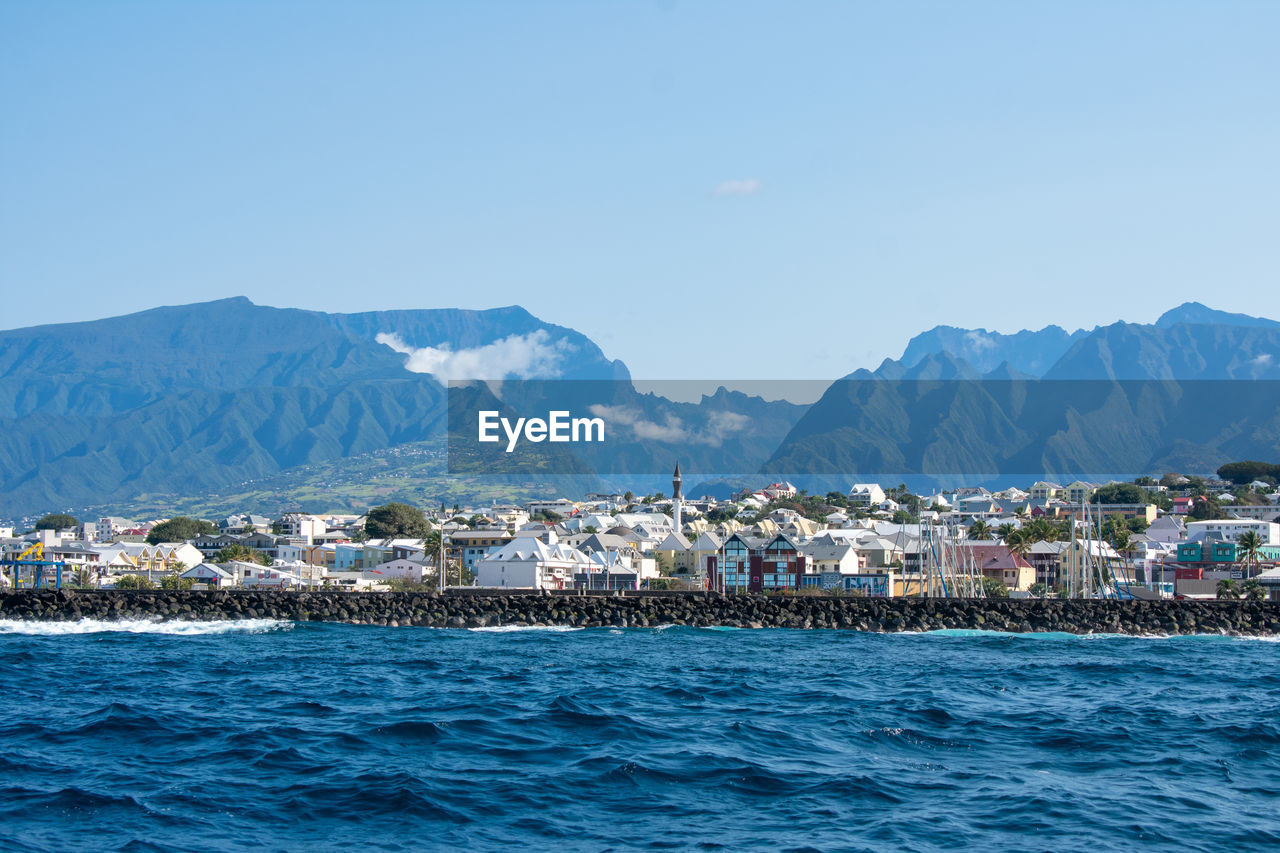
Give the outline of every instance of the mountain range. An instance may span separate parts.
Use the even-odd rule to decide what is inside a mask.
[[[542,322],[519,307],[477,311],[449,309],[341,314],[265,307],[239,298],[164,308],[92,322],[39,326],[0,332],[0,513],[14,515],[56,507],[114,507],[150,494],[156,507],[191,492],[230,490],[289,469],[421,442],[443,442],[445,388],[430,376],[405,369],[415,357],[438,361],[468,357],[470,366],[515,376],[555,358],[564,377],[626,379],[626,369],[578,332]]]
[[[1208,474],[1228,460],[1280,458],[1280,323],[1186,303],[1163,314],[1153,325],[1120,323],[1069,333],[1056,326],[1009,335],[939,326],[911,340],[901,361],[886,360],[876,371],[859,370],[834,383],[804,415],[763,468],[769,473],[858,474],[871,479],[987,484],[1044,476],[1101,478],[1177,470]]]
[[[447,464],[448,378],[505,380],[502,405],[539,403],[548,392],[515,380],[557,380],[579,403],[605,406],[622,439],[607,448],[586,448],[563,473],[600,473],[603,485],[623,485],[627,475],[653,480],[680,457],[687,471],[715,475],[833,475],[839,480],[886,473],[1090,471],[1103,464],[1141,472],[1166,465],[1203,473],[1232,458],[1280,459],[1273,380],[1280,380],[1280,323],[1189,303],[1165,313],[1154,324],[1115,324],[1071,332],[1055,326],[1012,334],[940,326],[912,338],[900,359],[849,374],[809,407],[722,390],[695,403],[679,403],[634,389],[627,368],[576,330],[545,323],[518,306],[481,311],[437,309],[339,314],[265,307],[237,298],[151,310],[111,319],[0,331],[0,517],[67,509],[83,513],[115,509],[162,514],[198,494],[227,496],[201,505],[212,508],[336,510],[391,496],[423,501],[440,494],[509,494],[514,481],[533,491],[540,483],[526,471],[496,487],[482,469],[450,471]],[[378,490],[334,491],[345,470],[350,481],[380,477]],[[1065,383],[1083,383],[1067,405],[1063,404]]]

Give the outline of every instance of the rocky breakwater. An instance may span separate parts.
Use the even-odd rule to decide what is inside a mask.
[[[157,619],[208,620],[257,618],[445,628],[516,626],[640,627],[674,625],[755,628],[836,629],[882,632],[977,629],[1011,632],[1064,632],[1071,633],[1280,635],[1280,603],[1240,601],[1114,601],[930,599],[880,599],[817,596],[670,594],[491,593],[476,591],[463,594],[228,591],[45,591],[13,591],[0,596],[0,618],[43,621]]]

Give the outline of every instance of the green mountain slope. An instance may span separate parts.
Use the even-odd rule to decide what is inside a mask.
[[[97,321],[0,331],[0,516],[125,501],[142,494],[180,494],[216,490],[300,466],[443,437],[444,389],[433,377],[407,371],[405,355],[375,341],[379,333],[397,334],[407,347],[432,347],[453,352],[490,345],[513,336],[535,335],[555,353],[561,375],[611,379],[626,375],[625,367],[604,357],[597,346],[578,332],[543,323],[518,307],[478,312],[448,309],[339,315],[259,306],[240,298],[166,308]]]

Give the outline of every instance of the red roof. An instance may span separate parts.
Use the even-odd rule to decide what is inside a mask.
[[[980,569],[997,569],[1032,568],[1031,564],[1006,546],[998,544],[986,545],[966,545],[962,548],[969,550]]]

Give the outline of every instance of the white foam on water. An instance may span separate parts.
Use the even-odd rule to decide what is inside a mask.
[[[31,621],[5,619],[0,621],[0,635],[46,636],[50,637],[110,633],[148,634],[179,636],[197,636],[233,633],[248,633],[252,634],[291,629],[294,623],[286,620],[255,619],[199,621],[123,620],[114,621],[95,619],[59,622]]]
[[[583,631],[583,628],[571,626],[527,626],[506,625],[502,626],[481,627],[466,629],[473,632],[490,633],[535,632],[546,632],[557,633]]]
[[[1013,632],[985,629],[940,629],[925,631],[880,632],[885,636],[896,634],[953,638],[976,637],[1012,637],[1021,639],[1044,640],[1104,641],[1125,640],[1221,640],[1232,639],[1280,642],[1280,637],[1259,637],[1213,633],[1174,634],[1162,633],[1149,633],[1135,634],[1108,632],[1099,632],[1088,634],[1080,634],[1053,631]]]

